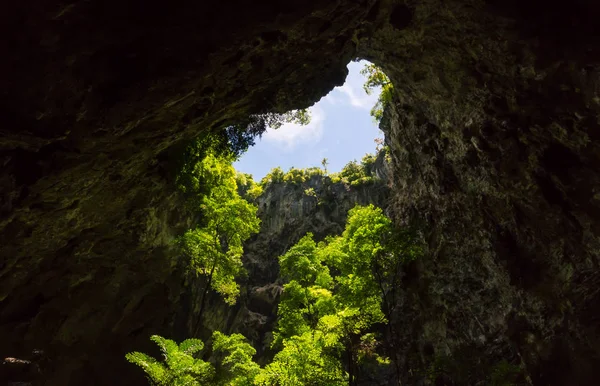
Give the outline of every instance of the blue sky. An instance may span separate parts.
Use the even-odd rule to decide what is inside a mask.
[[[360,72],[366,62],[351,62],[348,66],[349,74],[344,85],[336,88],[309,109],[311,113],[311,123],[305,126],[294,124],[285,124],[277,130],[269,129],[256,142],[234,165],[238,171],[251,174],[257,182],[273,168],[279,166],[286,171],[291,167],[302,168],[321,165],[321,159],[328,158],[328,172],[339,172],[350,160],[359,160],[367,153],[374,153],[376,145],[374,139],[383,136],[370,114],[370,110],[376,103],[378,91],[368,96],[363,89],[365,78]]]

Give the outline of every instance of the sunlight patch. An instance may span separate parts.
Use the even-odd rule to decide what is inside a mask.
[[[296,145],[304,143],[315,143],[319,141],[323,134],[323,123],[325,119],[325,111],[319,106],[314,106],[309,109],[311,120],[309,124],[304,126],[299,124],[291,123],[284,123],[280,129],[273,129],[269,128],[263,135],[262,138],[266,141],[280,145],[284,150],[293,150]]]

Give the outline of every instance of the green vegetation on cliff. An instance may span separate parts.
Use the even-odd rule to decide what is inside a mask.
[[[313,167],[302,169],[292,167],[286,173],[279,167],[272,169],[260,182],[260,186],[264,188],[269,184],[278,183],[302,184],[314,177],[319,177],[326,176],[328,180],[334,183],[342,183],[352,186],[357,186],[371,184],[378,180],[373,168],[378,155],[368,154],[363,157],[360,163],[355,160],[348,163],[344,167],[339,173],[327,173],[327,162],[322,162],[323,168]]]
[[[152,357],[140,352],[133,352],[126,355],[128,361],[139,366],[144,370],[151,385],[162,386],[193,386],[212,385],[217,386],[250,385],[260,370],[259,366],[254,363],[251,358],[256,352],[241,334],[226,335],[217,331],[212,334],[212,351],[220,360],[215,364],[199,359],[196,355],[204,349],[204,343],[198,339],[188,339],[179,344],[171,340],[155,335],[150,338],[159,346],[165,362],[159,361]]]
[[[262,367],[252,360],[257,350],[240,334],[227,335],[215,330],[205,349],[203,341],[195,338],[186,340],[180,344],[156,335],[151,338],[161,349],[164,361],[160,361],[140,352],[129,353],[126,359],[144,369],[151,385],[355,385],[364,366],[389,368],[391,364],[383,338],[389,318],[392,287],[397,285],[402,264],[415,258],[420,252],[411,234],[396,229],[380,208],[370,205],[350,210],[344,233],[317,242],[311,233],[307,234],[279,258],[283,289],[278,306],[276,326],[272,333],[270,360]],[[327,159],[322,160],[323,168],[291,169],[286,172],[277,167],[258,183],[254,182],[251,175],[236,172],[231,163],[263,132],[265,123],[276,126],[281,117],[263,116],[261,123],[246,132],[240,128],[254,124],[252,120],[227,129],[226,136],[207,136],[188,147],[177,183],[188,198],[188,204],[201,216],[196,228],[188,230],[176,242],[191,273],[204,278],[192,333],[198,337],[209,292],[214,290],[228,305],[233,305],[240,294],[238,279],[244,271],[242,261],[244,241],[259,230],[256,202],[266,188],[273,184],[303,185],[305,195],[316,197],[316,190],[308,184],[321,179],[327,184],[343,184],[346,188],[371,184],[378,180],[375,170],[378,156],[366,155],[361,162],[351,161],[338,173],[327,173]],[[305,120],[306,116],[300,111],[292,119]]]
[[[393,286],[398,284],[399,266],[415,258],[421,253],[411,234],[396,229],[382,210],[371,205],[363,207],[357,206],[349,212],[346,227],[342,235],[328,238],[317,243],[309,232],[279,258],[281,277],[285,282],[277,314],[277,325],[271,347],[277,352],[272,360],[262,368],[251,359],[256,352],[243,336],[236,334],[228,336],[215,331],[212,335],[212,350],[203,350],[203,343],[195,338],[179,344],[157,336],[152,338],[162,348],[164,363],[141,353],[131,353],[126,356],[129,361],[142,367],[152,384],[161,385],[336,385],[355,384],[361,369],[364,365],[384,367],[391,366],[382,339],[382,327],[387,323]],[[206,242],[189,241],[196,247],[197,266],[203,274],[214,270],[215,260],[234,266],[214,238],[206,237]],[[240,240],[249,234],[251,220],[245,216],[243,225],[230,218]],[[225,166],[227,188],[214,189],[227,191],[228,200],[232,200],[231,191],[236,188],[235,177]],[[236,216],[238,212],[217,212],[205,211],[207,215],[216,216],[204,226],[210,228],[223,216]],[[210,171],[225,167],[216,160],[208,159],[205,166]],[[213,287],[226,298],[235,294],[230,285],[224,289]],[[201,351],[203,359],[211,355],[210,363],[198,358]],[[207,231],[202,228],[192,233],[204,235]]]
[[[208,182],[202,181],[200,171],[204,159],[210,154],[218,158],[226,160],[230,163],[239,158],[250,146],[254,145],[256,137],[261,137],[268,127],[276,129],[281,127],[285,123],[294,123],[305,125],[310,122],[310,115],[307,109],[295,110],[283,114],[269,113],[252,115],[223,129],[217,130],[197,138],[186,147],[177,163],[178,172],[176,178],[176,182],[181,191],[187,194],[190,199],[203,196],[215,185]]]
[[[206,277],[207,283],[203,292],[198,319],[201,319],[209,287],[218,292],[228,304],[234,304],[239,294],[239,287],[235,280],[243,269],[241,259],[243,252],[243,242],[259,230],[259,220],[256,214],[257,210],[256,206],[250,204],[239,195],[236,180],[236,173],[229,160],[223,157],[219,158],[209,153],[196,169],[198,180],[210,186],[209,192],[203,196],[199,208],[203,216],[201,226],[186,232],[179,241],[182,252],[189,258],[189,267],[195,272]]]
[[[274,357],[274,362],[266,366],[261,375],[271,385],[304,384],[355,384],[360,366],[367,362],[377,363],[381,366],[387,366],[390,360],[373,347],[379,346],[381,334],[376,326],[388,322],[383,305],[390,295],[389,286],[395,283],[398,265],[417,257],[420,251],[413,241],[406,238],[408,234],[397,231],[380,209],[371,205],[364,207],[357,206],[349,212],[346,227],[341,236],[331,237],[317,244],[309,233],[279,258],[282,278],[286,281],[278,310],[278,324],[274,336],[273,347],[283,349]],[[319,361],[311,361],[303,358],[304,366],[288,366],[284,372],[272,370],[282,368],[284,363],[289,363],[289,347],[292,343],[297,346],[301,341],[310,346]]]
[[[393,85],[385,73],[377,66],[373,64],[368,64],[360,71],[363,75],[367,76],[367,80],[363,87],[367,94],[372,94],[376,88],[381,87],[381,91],[376,104],[371,110],[371,114],[378,123],[382,119],[384,110],[387,104],[392,101]]]

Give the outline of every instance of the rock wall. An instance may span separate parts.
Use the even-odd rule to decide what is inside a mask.
[[[527,375],[521,382],[543,385],[593,385],[599,380],[600,356],[599,229],[600,202],[598,198],[600,83],[600,31],[596,26],[597,6],[578,1],[560,6],[533,2],[526,5],[509,2],[421,1],[391,4],[381,12],[379,31],[359,42],[360,55],[381,66],[394,84],[394,101],[388,109],[382,125],[393,159],[394,208],[399,222],[413,223],[424,229],[429,250],[427,256],[408,270],[401,314],[397,316],[398,341],[408,384],[419,383],[442,357],[464,368],[439,377],[438,381],[473,384],[489,376],[495,364],[503,360],[525,367]]]
[[[0,18],[1,85],[0,100],[0,166],[0,357],[26,358],[35,349],[44,350],[51,363],[43,370],[47,385],[130,384],[131,376],[143,383],[143,378],[121,358],[130,349],[151,350],[148,335],[158,333],[180,339],[190,331],[194,316],[194,289],[186,285],[170,247],[172,239],[193,223],[173,185],[174,155],[178,146],[192,137],[216,129],[252,113],[287,110],[307,106],[344,81],[347,64],[354,54],[353,36],[367,15],[373,0],[337,3],[323,0],[293,1],[185,1],[171,4],[132,0],[68,2],[32,0],[7,4]]]

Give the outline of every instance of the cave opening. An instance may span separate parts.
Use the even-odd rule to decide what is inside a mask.
[[[365,60],[358,60],[348,63],[348,74],[343,85],[336,87],[309,108],[310,121],[306,124],[291,122],[284,123],[279,129],[270,128],[233,164],[239,172],[251,174],[255,180],[259,181],[272,169],[278,167],[286,171],[292,168],[304,169],[317,167],[333,173],[340,172],[349,162],[359,161],[368,154],[374,155],[382,148],[384,133],[378,128],[383,107],[378,102],[383,89],[367,70],[376,68],[373,64]]]

